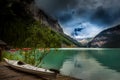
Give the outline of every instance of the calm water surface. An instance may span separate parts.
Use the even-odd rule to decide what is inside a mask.
[[[98,48],[74,48],[70,49],[66,48],[67,49],[62,48],[57,50],[52,49],[49,54],[45,57],[42,63],[42,66],[48,68],[52,68],[60,70],[60,72],[61,74],[70,76],[81,79],[86,80],[120,80],[120,49],[110,49],[104,48],[106,49]]]

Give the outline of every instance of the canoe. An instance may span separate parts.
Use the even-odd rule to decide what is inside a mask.
[[[9,60],[5,58],[4,59],[4,60],[11,68],[21,71],[33,74],[40,76],[40,77],[53,79],[56,78],[56,73],[47,69],[41,68],[36,67],[29,64],[23,63],[19,61],[13,60]]]

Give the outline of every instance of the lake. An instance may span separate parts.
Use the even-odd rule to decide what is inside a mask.
[[[64,75],[71,76],[79,79],[88,80],[120,80],[120,49],[114,48],[116,49],[102,48],[61,48],[56,50],[52,49],[51,49],[49,54],[46,56],[42,62],[42,67],[48,68],[52,68],[60,70],[60,73]]]

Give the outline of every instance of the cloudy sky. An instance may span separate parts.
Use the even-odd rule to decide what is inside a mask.
[[[52,16],[54,18],[58,20],[61,25],[61,26],[66,34],[70,35],[70,36],[78,39],[79,38],[84,38],[93,37],[99,33],[101,31],[114,25],[116,25],[120,23],[120,7],[119,2],[120,0],[35,0],[37,6],[44,10],[47,14]]]

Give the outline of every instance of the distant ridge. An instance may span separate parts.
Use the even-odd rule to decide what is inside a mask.
[[[90,42],[89,41],[88,47],[91,47],[98,48],[96,47],[101,48],[120,48],[120,25],[113,27],[105,30],[100,33]]]

